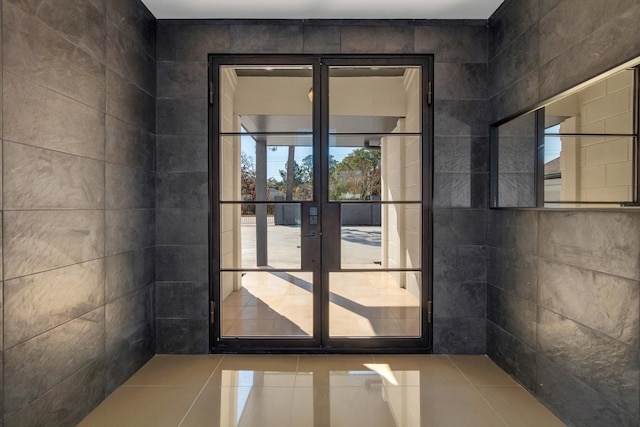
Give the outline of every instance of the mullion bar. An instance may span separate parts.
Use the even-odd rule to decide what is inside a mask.
[[[633,137],[637,136],[632,133],[573,133],[545,133],[543,134],[546,138],[547,136],[558,137],[564,136],[569,137]]]

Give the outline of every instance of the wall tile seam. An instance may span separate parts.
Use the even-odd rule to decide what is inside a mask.
[[[156,135],[155,131],[151,131],[147,129],[143,126],[126,121],[119,117],[110,114],[105,112],[104,114],[105,116],[105,132],[108,128],[109,129],[106,125],[106,118],[122,123],[129,126],[133,128],[137,131],[141,131],[151,136],[156,136]]]
[[[436,316],[434,313],[433,319],[436,320],[445,320],[449,321],[454,320],[463,320],[468,321],[472,320],[483,321],[487,320],[487,317],[471,317],[451,316],[452,317],[444,316]],[[434,304],[436,303],[434,300]]]
[[[151,93],[144,88],[140,86],[137,82],[132,80],[128,77],[122,74],[111,66],[109,65],[105,65],[105,76],[108,70],[109,71],[115,74],[119,77],[124,80],[132,86],[133,86],[137,89],[150,97],[154,99],[156,98],[155,93]],[[155,72],[151,78],[155,83],[157,79]],[[109,95],[109,91],[107,90],[107,86],[105,82],[105,95]],[[155,59],[154,61],[154,69],[157,69],[157,66],[155,66]],[[106,100],[107,96],[105,96],[105,104]],[[119,119],[123,121],[125,120]]]
[[[104,305],[102,321],[103,322],[102,339],[102,344],[104,352],[104,364],[102,373],[99,375],[103,383],[100,399],[102,402],[107,396],[106,390],[107,386],[107,336],[106,329],[107,319],[106,306],[108,302],[107,288],[108,274],[108,253],[107,224],[106,211],[103,213],[104,229],[103,254],[104,256],[103,286],[102,284]],[[104,22],[103,31],[103,46],[104,52],[105,70],[103,78],[104,90],[103,92],[104,98],[103,102],[104,110],[103,120],[104,124],[104,131],[103,144],[105,161],[105,165],[103,169],[103,180],[104,184],[103,193],[103,209],[106,210],[107,205],[107,171],[106,162],[108,155],[108,142],[107,119],[109,116],[107,113],[107,70],[106,66],[107,58],[107,50],[108,0],[103,3]]]
[[[638,356],[640,356],[640,349],[639,344],[634,345],[630,344],[596,329],[568,316],[569,315],[558,312],[557,309],[548,307],[539,302],[536,304],[538,312],[537,317],[538,319],[541,308],[556,315],[564,319],[572,322],[583,328],[587,329],[592,332],[601,339],[603,338],[611,340],[616,342],[620,344],[629,349],[629,351],[634,353]],[[539,327],[540,323],[537,318],[536,323]]]
[[[518,6],[513,6],[516,2],[521,2],[521,0],[505,0],[498,8],[487,20],[487,27],[489,35],[488,40],[489,44],[491,44],[491,34],[496,22],[503,21],[504,15]],[[518,28],[521,32],[515,37],[513,37],[511,42],[506,45],[499,51],[495,52],[494,57],[488,59],[490,60],[505,50],[523,34],[527,32],[532,27],[539,24],[541,17],[541,9],[538,4],[538,16],[532,20],[530,26],[526,27]]]
[[[156,102],[158,105],[158,101],[177,100],[198,100],[207,101],[207,109],[209,105],[208,102],[208,95],[205,90],[205,93],[201,96],[155,96]],[[208,80],[202,79],[205,80],[206,86],[208,86]]]
[[[95,212],[103,212],[106,210],[101,207],[99,208],[35,208],[31,209],[17,208],[8,209],[4,208],[1,210],[4,212],[9,212],[13,213],[20,212]]]
[[[8,412],[2,411],[4,416],[3,419],[6,421],[13,416],[24,410],[35,403],[41,399],[45,397],[45,395],[51,392],[62,383],[78,373],[93,363],[100,360],[100,359],[104,360],[105,367],[108,362],[106,350],[105,348],[101,353],[99,353],[92,359],[87,363],[82,366],[45,391],[40,394],[34,399],[30,401],[21,408],[17,410],[12,412]],[[3,381],[3,387],[6,387],[6,382]],[[3,368],[5,365],[3,362]]]
[[[110,161],[105,160],[105,164],[113,166],[124,167],[130,168],[141,172],[153,173],[157,173],[157,171],[156,170],[142,167],[130,166],[132,165],[128,164],[108,160]],[[151,145],[155,146],[155,143]],[[150,134],[154,136],[156,135]]]
[[[561,266],[568,266],[586,273],[595,273],[599,275],[623,279],[626,281],[636,282],[640,288],[640,278],[632,278],[619,275],[610,272],[606,272],[598,270],[591,268],[587,268],[583,266],[571,264],[566,262],[561,262],[554,258],[547,258],[541,255],[538,255],[539,260],[543,260],[548,263]]]
[[[564,50],[561,51],[547,61],[543,63],[543,62],[538,61],[538,69],[540,69],[547,65],[551,62],[559,57],[564,53],[570,50],[583,43],[591,36],[596,33],[602,28],[608,25],[613,21],[619,18],[634,7],[637,6],[632,6],[621,13],[617,15],[613,16],[612,15],[608,21],[603,21],[602,24],[595,28],[579,40],[568,46],[563,46]],[[561,4],[559,2],[553,9],[554,9]],[[571,89],[572,88],[568,88],[564,91]],[[620,64],[612,64],[615,66]],[[629,58],[630,61],[634,58]],[[623,61],[624,63],[629,61]],[[606,73],[606,70],[602,71]],[[601,75],[601,72],[597,73]],[[578,84],[582,82],[578,82]]]
[[[81,264],[103,260],[107,256],[103,255],[99,257],[81,261],[75,263],[58,266],[40,271],[30,273],[18,276],[12,276],[7,278],[4,272],[7,268],[3,268],[3,280],[4,282],[12,280],[24,278],[44,273],[52,272],[58,270],[74,266]],[[92,210],[92,212],[102,212],[101,208],[100,209]],[[6,227],[3,225],[3,234]],[[6,251],[3,249],[3,258]],[[31,211],[23,211],[26,212],[33,212]],[[15,212],[21,212],[19,211],[12,211]],[[4,223],[4,217],[3,220]]]
[[[522,38],[527,35],[530,30],[535,27],[538,27],[537,35],[538,43],[539,43],[540,34],[539,33],[539,19],[533,21],[531,25],[528,27],[520,29],[521,32],[499,51],[495,53],[492,57],[488,57],[488,63],[494,60],[499,56],[503,54],[511,48],[516,43]],[[539,54],[538,57],[538,61],[539,63]],[[491,29],[488,30],[491,31]]]
[[[112,119],[117,120],[136,129],[138,131],[143,131],[155,137],[157,136],[154,128],[153,132],[142,125],[138,123],[133,123],[123,119],[124,118],[105,113],[105,118],[108,117]],[[154,116],[157,116],[155,113],[156,108],[156,104],[157,103],[153,102],[154,112]],[[105,123],[105,138],[106,140],[107,129]],[[153,125],[155,129],[155,122],[155,117]],[[106,124],[106,119],[105,122]]]
[[[104,157],[91,157],[91,156],[72,153],[66,151],[62,151],[58,149],[53,149],[48,147],[44,147],[40,145],[36,145],[32,143],[22,141],[18,141],[13,139],[4,139],[1,141],[37,149],[59,154],[90,160],[102,163],[107,163]],[[103,135],[103,139],[106,145],[106,131]],[[106,158],[106,152],[105,155]]]
[[[476,101],[487,102],[487,98],[469,97],[446,97],[435,95],[433,104],[435,105],[438,101]],[[437,87],[438,82],[437,78],[434,82],[434,87],[438,88]]]
[[[512,82],[494,94],[488,94],[487,102],[490,110],[496,109],[495,103],[496,104],[500,97],[508,96],[509,92],[519,88],[519,84],[528,80],[531,76],[539,74],[540,68],[538,67],[525,74],[520,78]],[[535,103],[524,107],[514,113],[510,112],[507,116],[499,117],[495,120],[490,122],[490,124],[494,122],[502,119],[505,117],[516,116],[516,117],[535,110],[541,107],[546,101],[545,99],[539,99],[539,84],[535,87],[536,91],[536,99]],[[496,113],[493,111],[489,111],[490,114]]]
[[[534,354],[538,354],[537,345],[538,336],[536,333],[536,347],[532,347],[524,341],[515,335],[505,329],[488,318],[485,318],[487,322],[492,324],[495,328],[499,329],[505,334],[509,336],[509,338],[515,341],[520,345],[524,347]]]
[[[110,207],[104,208],[105,212],[114,212],[129,211],[135,211],[154,212],[156,211],[157,207],[153,206],[151,207],[118,207],[114,208]],[[130,251],[126,251],[124,252],[128,252]]]
[[[187,245],[179,245],[171,244],[173,245],[165,244],[159,244],[155,245],[155,248],[203,248],[207,248],[210,246],[207,244]]]
[[[18,346],[26,343],[41,336],[51,332],[58,328],[78,319],[92,312],[107,306],[106,300],[104,300],[99,304],[94,306],[86,311],[84,311],[74,315],[75,317],[70,318],[58,324],[40,332],[35,335],[29,337],[15,343],[9,346],[5,346],[3,350],[10,350]],[[6,330],[6,321],[3,326]],[[101,287],[104,287],[104,281],[103,283]]]
[[[42,21],[39,17],[27,11],[23,10],[21,11],[35,20],[41,25],[49,30],[54,32],[61,38],[83,52],[99,62],[100,64],[105,65],[106,57],[106,14],[104,14],[101,20],[104,27],[105,31],[102,37],[103,54],[102,58],[95,56],[93,52],[87,48],[80,45],[70,37],[64,33],[53,27],[49,26],[46,22]],[[4,35],[4,27],[1,34]],[[19,6],[14,6],[21,9],[23,9]],[[95,8],[94,9],[99,11],[99,9]],[[6,39],[4,36],[2,40]]]
[[[150,58],[155,61],[155,56],[149,53],[153,50],[146,46],[143,39],[139,39],[136,32],[131,30],[135,28],[127,24],[125,29],[106,15],[105,18],[105,41],[109,41],[109,34],[114,34],[120,37],[122,37],[133,45],[139,53]],[[109,32],[109,28],[113,28],[114,32]]]
[[[188,316],[180,317],[171,316],[167,317],[159,316],[157,313],[157,307],[156,310],[155,320],[171,321],[172,320],[193,320],[204,321],[209,322],[209,317],[192,317]]]
[[[154,280],[155,285],[174,285],[177,287],[184,285],[201,284],[207,284],[208,286],[209,282],[207,281],[193,281],[167,280]]]
[[[582,265],[568,262],[560,262],[556,260],[547,258],[541,255],[537,255],[537,259],[538,258],[546,262],[553,263],[559,265],[563,265],[567,266],[581,270],[585,272],[592,272],[597,273],[603,275],[610,276],[627,280],[635,282],[640,282],[640,276],[631,277],[591,268],[586,268]]]
[[[102,114],[106,114],[106,105],[103,105],[101,110],[92,105],[86,103],[80,100],[74,98],[68,94],[60,91],[54,88],[47,86],[28,77],[24,75],[16,73],[9,69],[0,68],[3,74],[2,79],[2,88],[3,102],[4,100],[4,74],[7,73],[19,78],[41,88],[45,89],[49,91],[81,105],[92,110]],[[105,83],[106,81],[106,66],[105,71],[101,77],[105,77]],[[106,97],[104,103],[102,104],[106,104]],[[4,123],[4,114],[3,116],[3,125]],[[106,83],[105,85],[105,93],[106,91]],[[3,135],[4,133],[4,125],[3,127]]]
[[[472,61],[466,60],[462,60],[456,61],[448,59],[444,61],[439,61],[439,53],[436,51],[428,51],[422,52],[415,52],[414,55],[426,55],[433,56],[434,59],[433,64],[456,64],[460,65],[462,64],[483,65],[487,65],[488,61],[484,60]],[[407,55],[412,55],[411,53],[407,53]]]
[[[535,305],[538,305],[538,301],[536,297],[536,299],[532,299],[526,298],[519,293],[508,288],[492,283],[489,279],[486,284],[501,291],[522,301],[525,301]]]
[[[122,36],[134,45],[138,50],[140,52],[152,59],[154,62],[156,61],[155,56],[155,51],[146,47],[145,46],[144,40],[140,40],[136,37],[135,32],[131,31],[127,28],[123,28],[116,22],[112,20],[107,16],[106,25],[111,24],[116,30],[118,34]],[[105,41],[108,39],[107,34],[107,28],[105,25]],[[153,54],[150,53],[153,51]],[[106,45],[105,50],[106,52]]]
[[[592,386],[570,372],[563,366],[556,363],[545,356],[540,352],[536,352],[535,356],[536,358],[536,367],[537,365],[537,359],[540,358],[545,360],[549,364],[554,366],[558,370],[562,371],[566,376],[571,377],[575,381],[579,383],[584,387],[589,389],[595,394],[601,397],[602,400],[608,403],[618,411],[623,413],[627,415],[630,419],[640,420],[640,418],[637,417],[628,412],[627,410],[621,407],[614,402],[608,397],[596,389]],[[536,391],[532,394],[539,398],[541,394]],[[536,383],[539,383],[538,376],[536,372]]]
[[[192,133],[159,133],[155,134],[157,138],[160,137],[203,137],[203,136],[208,138],[208,133],[198,133],[196,134]]]

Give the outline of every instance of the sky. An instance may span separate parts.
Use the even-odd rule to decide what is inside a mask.
[[[288,146],[270,146],[267,152],[267,177],[272,178],[281,179],[279,170],[286,170],[286,165],[288,158]],[[255,140],[251,137],[247,135],[241,137],[241,151],[246,155],[252,158],[255,165]],[[330,147],[330,154],[335,160],[340,161],[348,154],[354,150],[354,147]],[[300,164],[304,158],[312,153],[312,146],[296,146],[295,153],[295,161]]]
[[[552,160],[559,157],[562,147],[561,137],[549,136],[545,137],[544,144],[544,163],[547,163]],[[545,130],[546,133],[556,133],[560,132],[560,125],[556,125]]]

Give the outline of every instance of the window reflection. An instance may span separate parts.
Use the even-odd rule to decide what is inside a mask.
[[[309,372],[230,370],[218,371],[209,382],[213,384],[220,383],[219,401],[209,403],[215,406],[219,405],[219,425],[226,427],[245,427],[259,425],[290,425],[311,426],[346,425],[411,427],[420,425],[421,413],[420,370],[398,370],[385,363],[356,364],[350,370],[333,370],[321,364]]]
[[[624,70],[546,106],[544,116],[545,137],[544,142],[544,186],[545,202],[625,202],[633,199],[633,156],[634,70]]]

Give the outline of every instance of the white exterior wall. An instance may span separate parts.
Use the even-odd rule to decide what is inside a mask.
[[[221,141],[220,165],[221,169],[221,194],[222,200],[239,200],[241,196],[240,183],[240,168],[241,150],[239,137],[224,137]],[[240,205],[223,205],[221,229],[221,240],[222,244],[221,259],[221,265],[227,267],[236,267],[240,265],[241,259],[241,226]],[[240,128],[239,118],[234,109],[237,79],[233,70],[223,69],[221,75],[221,124],[223,130],[239,132]],[[241,273],[228,273],[223,276],[221,291],[221,296],[223,300],[234,290],[241,289]]]
[[[390,136],[382,140],[382,201],[419,201],[421,194],[421,142],[419,137]],[[421,238],[420,219],[421,211],[420,205],[383,205],[382,216],[383,268],[420,268],[420,248]],[[394,132],[413,132],[420,128],[420,73],[416,70],[408,70],[404,78],[402,94],[404,93],[406,114],[404,119],[400,119]],[[400,287],[406,288],[419,299],[421,289],[420,278],[413,274],[392,273]]]
[[[561,159],[562,185],[561,195],[563,200],[600,201],[613,201],[630,200],[632,196],[632,139],[623,137],[563,137]],[[608,78],[579,92],[575,97],[570,99],[576,103],[574,108],[556,106],[552,107],[566,114],[571,110],[570,115],[575,115],[561,124],[560,131],[564,133],[612,134],[632,133],[633,113],[633,72],[625,71]]]

